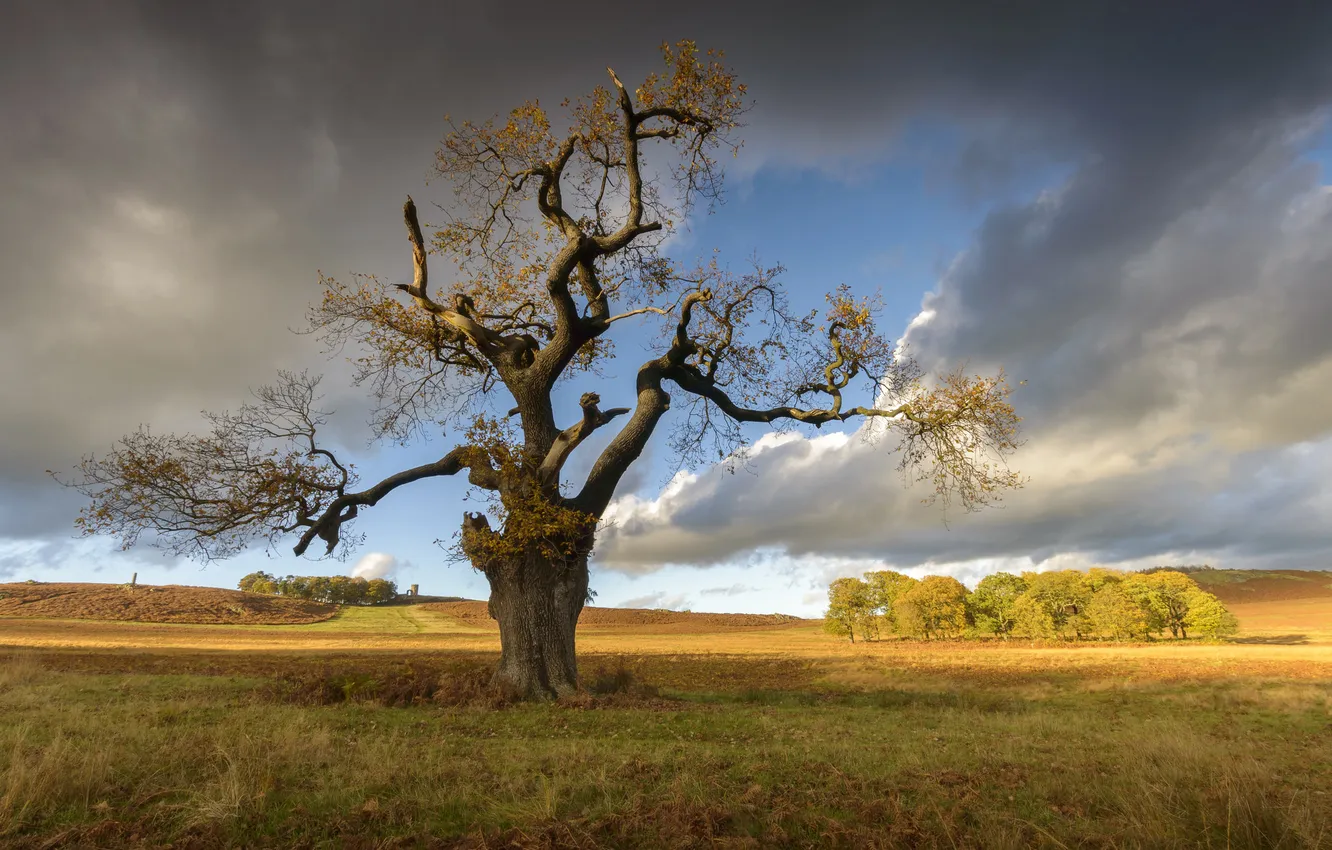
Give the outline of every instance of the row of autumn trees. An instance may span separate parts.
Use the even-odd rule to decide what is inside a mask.
[[[825,630],[852,639],[873,640],[888,634],[927,639],[985,636],[1067,639],[1139,640],[1157,635],[1219,639],[1237,632],[1237,620],[1215,596],[1203,590],[1188,574],[1167,570],[1129,574],[1097,567],[1087,572],[1068,570],[1016,575],[1002,572],[984,577],[973,592],[952,576],[928,576],[920,580],[892,571],[865,572],[864,579],[841,578],[831,584]]]
[[[390,580],[378,578],[368,580],[362,577],[332,576],[296,576],[290,575],[279,578],[265,572],[259,571],[244,576],[237,585],[242,591],[336,604],[370,605],[387,603],[397,598],[398,594],[396,583]]]

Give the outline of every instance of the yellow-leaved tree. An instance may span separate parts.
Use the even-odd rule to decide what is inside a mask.
[[[962,583],[953,577],[935,575],[926,577],[913,585],[897,599],[896,610],[897,623],[902,634],[929,639],[959,637],[967,627],[967,611],[968,591]]]
[[[840,578],[831,583],[828,594],[829,606],[824,616],[824,630],[831,634],[847,637],[854,644],[858,633],[863,641],[878,637],[877,619],[873,602],[873,591],[866,582],[855,578]]]
[[[882,623],[884,630],[896,633],[901,633],[895,608],[897,600],[911,588],[917,584],[917,580],[898,572],[889,570],[865,572],[865,581],[869,589],[869,599],[870,605]]]

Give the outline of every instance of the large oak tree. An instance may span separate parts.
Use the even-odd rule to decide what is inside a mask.
[[[746,91],[720,59],[686,42],[664,47],[665,67],[631,91],[610,71],[608,84],[561,106],[562,127],[535,101],[498,120],[452,124],[437,153],[436,170],[456,191],[446,222],[427,238],[410,197],[402,209],[415,269],[410,285],[361,276],[348,283],[322,277],[324,299],[311,310],[311,328],[334,346],[358,351],[356,380],[378,401],[373,423],[377,437],[404,441],[441,425],[462,438],[440,459],[361,487],[354,469],[321,441],[316,377],[287,373],[236,412],[210,415],[212,431],[201,435],[130,434],[105,456],[85,459],[73,484],[92,499],[79,521],[85,534],[113,533],[128,547],[147,531],[155,544],[205,559],[224,557],[254,543],[296,536],[295,553],[335,554],[349,544],[349,525],[361,511],[417,480],[461,474],[490,500],[486,512],[465,514],[457,548],[490,582],[490,613],[498,622],[503,650],[495,684],[523,697],[544,698],[576,690],[575,626],[589,594],[588,567],[598,524],[619,483],[675,403],[671,447],[683,463],[741,455],[750,423],[778,427],[872,420],[861,429],[875,438],[896,434],[903,471],[929,483],[933,498],[978,509],[1020,482],[1003,460],[1017,445],[1017,422],[1003,377],[968,377],[960,371],[927,381],[875,328],[875,302],[842,288],[829,294],[825,314],[793,311],[780,281],[780,266],[734,274],[714,260],[686,265],[667,256],[662,242],[699,204],[710,207],[721,188],[720,155],[736,153]],[[563,380],[596,375],[615,358],[608,333],[621,323],[636,323],[635,337],[652,351],[632,381],[603,391],[626,406],[604,408],[598,392],[581,394],[579,421],[559,423],[553,402]],[[563,481],[568,456],[598,428],[619,427],[581,481]],[[427,275],[431,252],[450,263],[453,282],[442,288]]]

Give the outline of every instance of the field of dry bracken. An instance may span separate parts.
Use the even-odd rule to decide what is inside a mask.
[[[1332,603],[1306,599],[1237,604],[1243,633],[1229,644],[1035,645],[1025,641],[848,643],[821,633],[817,622],[726,615],[590,612],[578,633],[587,697],[558,705],[507,705],[484,687],[498,652],[498,634],[479,603],[438,603],[349,610],[306,625],[196,625],[10,616],[0,620],[0,847],[1091,847],[1332,847]]]

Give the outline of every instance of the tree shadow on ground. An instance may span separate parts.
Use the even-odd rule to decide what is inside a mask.
[[[1233,643],[1239,644],[1262,645],[1306,645],[1311,642],[1306,634],[1289,634],[1285,635],[1277,635],[1255,636],[1231,639]]]

